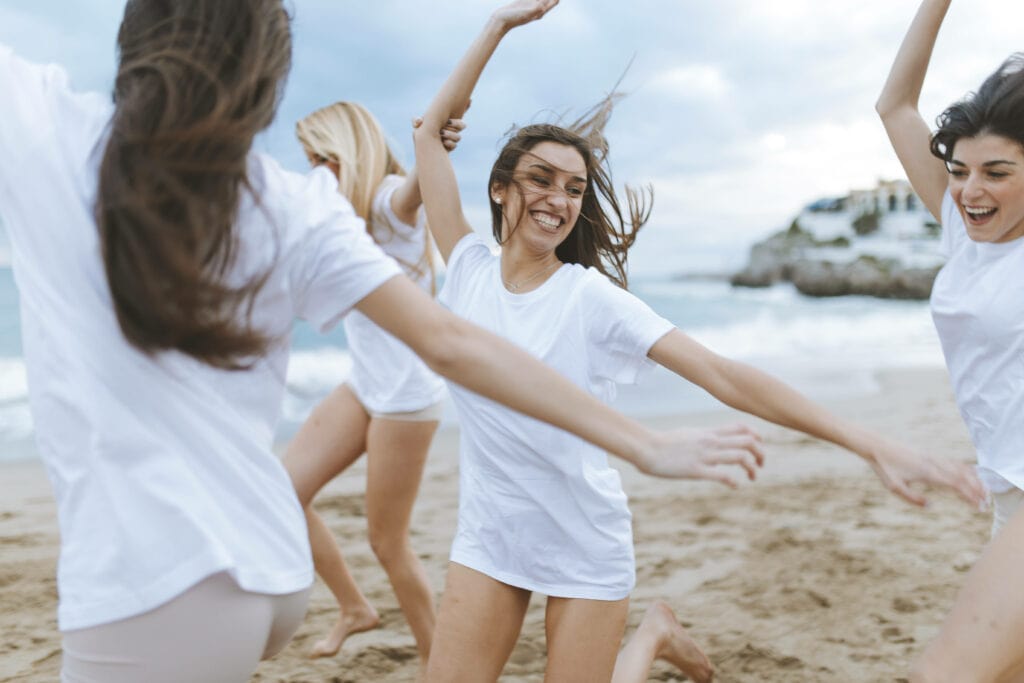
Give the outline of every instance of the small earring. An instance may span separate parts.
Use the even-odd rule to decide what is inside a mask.
[[[501,205],[502,203],[501,199],[497,197],[492,197],[492,199],[497,205]]]

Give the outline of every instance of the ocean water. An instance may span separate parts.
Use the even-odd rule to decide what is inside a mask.
[[[746,361],[777,375],[816,399],[869,393],[875,389],[873,375],[879,368],[943,364],[941,354],[926,303],[876,300],[864,297],[813,299],[799,295],[789,284],[765,289],[733,289],[724,281],[683,279],[667,274],[668,268],[648,268],[633,276],[630,289],[685,332],[722,355]],[[34,456],[32,422],[27,403],[28,388],[21,353],[16,290],[4,245],[0,240],[0,461]],[[287,382],[289,386],[277,438],[286,440],[297,428],[315,404],[348,374],[351,364],[341,326],[324,337],[302,322],[296,325]],[[616,405],[637,417],[708,409],[715,402],[702,391],[659,367],[635,386],[622,388]],[[735,249],[712,256],[706,251],[692,255],[685,267],[702,273],[701,264],[741,260]],[[456,420],[449,406],[445,416],[447,423]]]

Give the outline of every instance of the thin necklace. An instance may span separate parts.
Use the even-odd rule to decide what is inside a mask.
[[[561,262],[556,260],[553,264],[551,264],[518,283],[512,283],[503,279],[503,283],[508,290],[513,293],[518,293],[521,288],[544,274],[551,271],[557,266],[563,265]]]

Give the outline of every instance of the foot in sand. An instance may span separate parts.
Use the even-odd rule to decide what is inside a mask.
[[[380,622],[379,615],[372,606],[366,605],[363,609],[350,610],[343,612],[327,636],[314,644],[309,653],[310,658],[329,657],[335,656],[349,635],[370,630],[376,628]]]
[[[666,603],[658,601],[648,609],[638,629],[648,629],[655,634],[656,640],[659,644],[656,657],[672,664],[697,683],[711,683],[715,671],[710,661],[678,620],[670,607]]]

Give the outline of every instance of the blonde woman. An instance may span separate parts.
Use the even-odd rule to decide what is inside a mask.
[[[432,594],[424,570],[409,542],[409,522],[431,440],[439,424],[445,390],[443,382],[409,348],[356,310],[343,320],[354,366],[347,382],[334,390],[313,412],[288,449],[284,460],[306,512],[316,569],[339,603],[340,614],[332,630],[312,647],[311,656],[334,656],[348,635],[376,627],[379,615],[355,584],[334,537],[310,504],[323,486],[367,452],[366,512],[372,549],[385,570],[412,631],[424,663],[429,653],[435,613]],[[431,245],[420,211],[421,199],[415,170],[407,174],[390,149],[381,126],[369,111],[355,102],[339,102],[311,113],[296,125],[297,136],[311,164],[328,168],[338,180],[338,192],[350,201],[376,243],[401,265],[407,276],[428,294],[434,291]],[[445,132],[446,143],[453,148],[458,139],[458,123]]]

